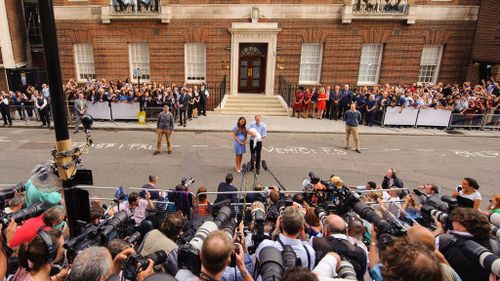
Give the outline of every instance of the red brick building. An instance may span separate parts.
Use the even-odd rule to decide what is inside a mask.
[[[137,0],[54,0],[63,79],[77,78],[82,81],[88,76],[114,80],[132,77],[134,69],[140,68],[143,81],[159,82],[178,81],[215,83],[227,76],[229,94],[252,93],[277,94],[279,75],[294,84],[332,84],[371,85],[379,83],[448,82],[453,83],[467,80],[478,81],[481,67],[489,64],[493,76],[499,76],[499,24],[493,13],[499,10],[499,0],[389,0],[388,4],[379,0],[160,0],[143,1],[140,8],[136,7]],[[27,50],[27,66],[44,68],[39,52],[12,40],[12,50]],[[6,9],[16,0],[5,0]],[[23,0],[25,9],[33,1]],[[22,35],[11,30],[11,38]],[[5,45],[2,37],[2,57]]]

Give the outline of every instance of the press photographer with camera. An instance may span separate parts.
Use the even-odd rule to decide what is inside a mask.
[[[176,242],[182,234],[185,222],[184,216],[180,212],[176,212],[171,214],[167,214],[164,219],[159,230],[158,229],[154,229],[150,231],[145,235],[141,245],[138,247],[137,251],[142,255],[148,255],[160,250],[164,250],[167,255],[178,248]],[[161,272],[167,272],[168,268],[161,267],[157,267],[157,270]],[[174,274],[177,272],[168,272]]]
[[[354,239],[348,236],[348,231],[347,224],[342,217],[335,215],[328,215],[323,222],[323,231],[324,237],[314,237],[311,244],[316,252],[316,257],[320,260],[324,258],[328,253],[333,252],[337,253],[342,259],[350,262],[353,266],[358,280],[363,280],[363,277],[367,269],[368,253],[364,248],[360,247],[357,243],[353,241]]]
[[[442,211],[444,212],[448,212],[448,205],[444,202],[441,200],[441,196],[439,193],[439,187],[433,184],[424,184],[421,186],[419,186],[418,190],[423,193],[420,197],[420,201],[424,203],[429,203],[438,208]]]
[[[236,265],[242,276],[244,281],[252,281],[254,280],[246,268],[244,260],[244,250],[241,244],[234,243],[223,230],[215,230],[208,235],[203,243],[200,254],[201,264],[201,270],[198,276],[186,269],[182,269],[178,271],[175,277],[177,280],[188,281],[220,281],[226,269],[230,264],[231,260],[231,255],[235,252]]]
[[[145,199],[140,198],[139,194],[135,192],[129,194],[126,202],[120,204],[119,206],[112,209],[108,212],[109,216],[121,211],[125,211],[129,217],[135,219],[135,226],[138,227],[145,218],[146,210],[152,211],[156,210],[154,204],[150,199],[151,195],[146,189],[145,194]]]
[[[46,210],[43,214],[37,217],[26,220],[16,231],[14,236],[9,245],[10,248],[15,248],[19,246],[24,243],[29,243],[37,234],[40,230],[57,229],[62,231],[65,237],[69,236],[68,231],[65,220],[66,213],[64,207],[60,206],[56,206]]]
[[[301,260],[298,265],[311,270],[314,268],[316,255],[315,251],[306,238],[304,227],[304,216],[296,207],[289,206],[284,209],[277,221],[274,236],[277,236],[276,241],[270,240],[267,239],[261,242],[256,251],[257,260],[259,260],[261,250],[267,247],[273,247],[282,252],[286,245],[291,247],[295,253],[296,257]]]
[[[112,280],[111,276],[120,274],[123,264],[131,255],[135,253],[134,249],[130,248],[123,251],[113,259],[112,258],[110,252],[104,247],[93,246],[85,249],[78,254],[72,264],[70,272],[67,281],[79,281],[83,280],[88,281],[99,281]],[[147,268],[137,274],[137,280],[142,281],[153,273],[153,261],[150,260]],[[121,280],[117,276],[115,280]]]
[[[479,211],[474,209],[458,207],[454,209],[450,215],[451,224],[453,229],[436,237],[436,242],[437,248],[444,256],[451,266],[459,275],[463,281],[488,281],[492,270],[483,268],[480,263],[469,258],[464,249],[464,246],[467,241],[473,241],[485,248],[495,255],[500,255],[500,243],[491,237],[491,227],[489,223],[488,218]]]

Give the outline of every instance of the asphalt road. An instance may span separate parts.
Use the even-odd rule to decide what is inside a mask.
[[[424,183],[434,183],[443,187],[444,193],[448,193],[461,182],[462,177],[472,177],[478,180],[485,207],[490,196],[500,192],[500,140],[496,138],[452,137],[361,136],[362,154],[344,150],[344,135],[286,134],[271,134],[264,142],[263,159],[267,160],[268,166],[288,190],[298,190],[310,170],[325,178],[333,174],[338,175],[349,185],[360,185],[372,180],[380,184],[386,170],[391,167],[395,168],[407,187],[413,188]],[[254,181],[254,176],[247,176],[242,182],[241,175],[235,173],[231,135],[227,133],[173,133],[174,153],[169,155],[165,152],[153,157],[156,139],[154,132],[122,131],[93,131],[94,146],[82,161],[86,168],[93,169],[95,186],[141,186],[146,183],[148,174],[158,175],[161,188],[172,188],[184,177],[194,177],[196,181],[193,187],[194,192],[200,185],[206,185],[209,190],[214,190],[227,173],[234,173],[236,187],[242,183],[250,189]],[[54,145],[54,132],[46,129],[17,129],[1,128],[0,133],[0,183],[13,183],[27,180],[34,165],[51,159],[50,150]],[[262,171],[256,181],[265,185],[275,184],[274,179],[267,173]],[[79,145],[84,141],[84,134],[71,135],[74,142]],[[113,193],[105,189],[94,192],[97,196],[111,197]],[[250,156],[248,151],[244,156],[244,161],[248,161]]]

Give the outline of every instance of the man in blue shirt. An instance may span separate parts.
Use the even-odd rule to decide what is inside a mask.
[[[251,123],[248,129],[254,128],[261,136],[261,140],[255,140],[255,136],[251,136],[250,142],[249,142],[251,154],[251,170],[255,169],[257,176],[260,172],[261,153],[262,149],[262,141],[267,135],[267,127],[261,120],[261,115],[255,115],[255,121]]]
[[[359,149],[359,135],[358,130],[359,122],[360,124],[362,118],[361,113],[357,110],[356,109],[356,103],[352,102],[350,105],[350,109],[344,113],[344,118],[346,125],[346,145],[345,149],[348,150],[350,149],[350,136],[352,132],[354,140],[355,146],[355,151],[359,153],[361,153]]]

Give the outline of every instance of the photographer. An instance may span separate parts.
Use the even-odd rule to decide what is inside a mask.
[[[253,279],[249,272],[248,272],[244,262],[244,251],[241,244],[234,244],[225,232],[217,230],[210,233],[203,243],[200,255],[202,266],[199,276],[194,275],[191,271],[184,269],[179,270],[175,277],[177,280],[188,281],[220,281],[225,271],[231,260],[231,255],[235,250],[236,265],[239,270],[244,281],[253,281]]]
[[[387,189],[395,187],[399,188],[403,188],[404,186],[404,184],[402,180],[397,177],[396,170],[392,168],[391,168],[386,171],[386,175],[384,177],[381,185],[383,189]]]
[[[129,217],[132,217],[135,221],[135,226],[138,227],[144,219],[146,214],[146,210],[153,211],[155,209],[154,205],[150,199],[151,197],[150,193],[146,189],[145,194],[145,199],[140,198],[139,194],[135,192],[130,193],[126,202],[125,202],[114,208],[107,213],[110,215],[112,215],[117,212],[121,211],[125,211]]]
[[[447,204],[441,200],[441,196],[439,193],[439,187],[433,184],[425,184],[419,187],[419,188],[422,192],[426,194],[427,196],[420,196],[421,202],[431,202],[432,205],[438,207],[441,211],[446,212],[448,212],[448,204]]]
[[[340,255],[344,259],[349,261],[355,269],[358,280],[362,280],[367,268],[368,252],[363,248],[358,246],[356,242],[354,242],[352,238],[348,237],[347,223],[340,217],[336,215],[329,215],[324,219],[323,231],[324,237],[318,237],[314,238],[312,243],[313,247],[316,252],[318,259],[322,259],[330,252],[334,252]]]
[[[437,247],[447,260],[452,268],[459,274],[463,281],[485,281],[489,280],[490,271],[483,268],[480,264],[469,259],[464,253],[463,245],[465,241],[471,240],[483,246],[496,255],[500,255],[500,243],[491,238],[491,229],[487,217],[477,210],[468,208],[463,208],[459,207],[454,209],[451,214],[450,218],[453,229],[444,234],[438,235],[436,243]],[[442,228],[439,224],[437,228]]]
[[[144,237],[142,244],[138,247],[138,251],[141,255],[145,256],[153,253],[160,250],[164,250],[168,254],[177,249],[178,247],[176,243],[175,243],[183,233],[183,230],[185,222],[184,216],[179,212],[177,212],[172,214],[168,214],[161,225],[161,230],[154,229],[147,233]],[[167,271],[163,268],[158,268],[159,271]],[[169,272],[174,274],[176,272]],[[177,257],[175,254],[175,258]]]
[[[64,236],[68,236],[68,233],[64,233],[68,231],[65,221],[65,215],[66,215],[64,207],[60,206],[56,206],[51,208],[47,210],[41,215],[37,217],[26,220],[23,225],[19,227],[16,231],[14,236],[10,242],[9,245],[10,248],[15,248],[19,246],[24,243],[29,243],[37,234],[41,230],[53,229],[57,229],[63,231]]]
[[[64,259],[64,239],[62,236],[62,232],[58,230],[52,230],[48,231],[40,231],[29,244],[23,244],[20,249],[19,254],[19,264],[20,266],[12,280],[34,281],[37,280],[46,280],[59,281],[64,279],[67,275],[67,269],[63,269],[57,274],[51,277],[50,276],[51,271],[54,264],[58,263]]]
[[[227,174],[225,178],[225,182],[222,182],[219,184],[217,192],[235,192],[237,191],[236,187],[235,187],[231,184],[233,180],[233,176],[231,173]],[[237,203],[237,195],[236,193],[233,193],[229,194],[218,194],[214,203],[215,204],[225,200],[230,199],[232,204],[233,203]],[[218,211],[218,208],[214,208],[213,211],[216,212]]]
[[[79,253],[74,260],[67,281],[79,281],[83,280],[88,281],[104,281],[111,277],[114,274],[120,274],[122,263],[132,254],[136,252],[131,248],[125,250],[112,259],[110,252],[104,247],[97,247],[93,246],[86,249]],[[142,281],[147,277],[153,273],[153,263],[150,259],[149,264],[147,269],[138,273],[137,278],[138,281]]]
[[[438,259],[428,248],[418,243],[410,242],[404,238],[391,238],[395,240],[385,239],[377,243],[376,239],[372,240],[372,245],[370,251],[370,274],[373,280],[378,281],[423,281],[443,281],[443,273]],[[380,247],[380,258],[378,254]]]
[[[306,237],[304,229],[304,215],[296,208],[291,206],[286,208],[285,209],[277,221],[274,235],[277,237],[276,241],[268,240],[262,241],[256,251],[256,257],[259,257],[260,251],[266,247],[271,246],[277,248],[278,250],[283,251],[283,246],[286,245],[292,247],[296,255],[300,259],[302,268],[314,269],[316,255],[315,251],[311,245],[306,241]]]

